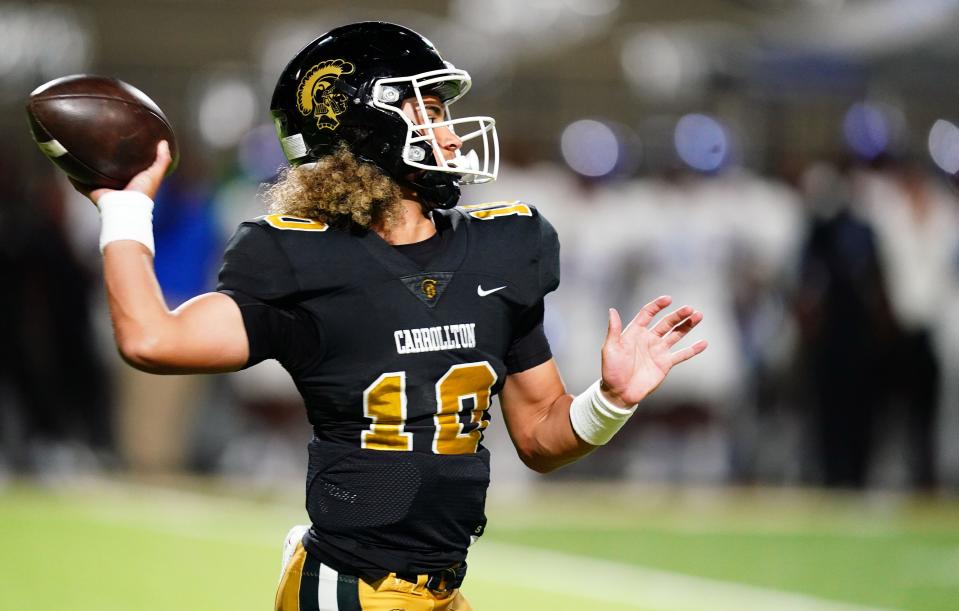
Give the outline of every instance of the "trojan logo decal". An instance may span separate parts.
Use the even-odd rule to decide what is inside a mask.
[[[432,300],[436,298],[437,294],[437,284],[436,280],[432,279],[424,279],[421,284],[421,289],[424,295],[428,300]]]
[[[333,90],[333,86],[340,75],[353,73],[355,69],[353,64],[341,59],[322,61],[308,70],[301,80],[297,90],[297,107],[303,115],[314,115],[317,120],[317,126],[321,129],[336,130],[340,124],[337,116],[343,114],[347,108],[348,100],[346,96]]]
[[[429,308],[435,307],[444,293],[453,275],[453,272],[428,272],[430,273],[408,275],[401,278],[402,282],[412,294]]]

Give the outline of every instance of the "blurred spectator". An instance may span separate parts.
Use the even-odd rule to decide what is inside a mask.
[[[758,437],[743,424],[756,418],[749,385],[755,363],[767,357],[758,353],[755,341],[773,343],[779,334],[780,320],[767,329],[760,321],[761,305],[773,295],[773,287],[781,283],[796,248],[797,232],[795,197],[789,189],[741,170],[732,169],[718,176],[673,172],[658,180],[633,180],[621,190],[616,215],[607,216],[597,230],[601,236],[609,226],[612,233],[623,237],[610,246],[618,251],[620,294],[625,296],[623,308],[632,312],[658,294],[671,294],[677,304],[690,303],[707,314],[701,326],[713,352],[681,369],[650,400],[646,431],[633,441],[635,458],[648,466],[635,469],[637,475],[683,480],[719,481],[746,477]]]
[[[109,461],[113,446],[109,390],[103,363],[95,348],[90,309],[92,278],[75,258],[65,236],[67,231],[62,195],[51,167],[40,159],[32,180],[7,180],[0,182],[0,301],[0,315],[5,331],[0,347],[0,392],[0,401],[8,405],[0,419],[4,452],[15,468],[42,472],[74,471],[79,468],[95,469]],[[10,177],[22,174],[0,157],[0,175]]]
[[[915,163],[899,163],[878,171],[864,173],[857,182],[860,205],[877,237],[879,259],[888,289],[892,313],[896,324],[888,376],[893,422],[900,425],[905,432],[905,458],[910,486],[921,489],[932,489],[938,485],[934,428],[937,420],[942,376],[939,351],[936,342],[942,308],[952,294],[956,248],[959,244],[959,224],[954,196]]]
[[[796,304],[802,342],[801,358],[809,388],[816,453],[824,485],[860,488],[866,484],[873,449],[876,415],[886,391],[887,356],[892,346],[893,325],[873,229],[851,211],[849,179],[827,164],[814,164],[806,173],[803,180],[804,193],[810,212],[810,223],[801,258]]]

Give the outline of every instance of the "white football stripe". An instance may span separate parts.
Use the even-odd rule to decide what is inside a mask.
[[[36,142],[41,151],[47,156],[51,158],[56,158],[66,154],[69,151],[60,143],[55,139],[44,142]]]

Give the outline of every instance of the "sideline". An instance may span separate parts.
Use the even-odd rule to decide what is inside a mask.
[[[471,568],[479,580],[516,584],[516,576],[521,574],[523,587],[615,604],[633,606],[637,609],[671,611],[750,611],[890,611],[820,598],[809,595],[688,575],[560,552],[481,539],[470,551]]]

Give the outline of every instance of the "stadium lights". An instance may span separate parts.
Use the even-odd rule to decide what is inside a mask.
[[[598,120],[584,119],[573,122],[564,129],[561,138],[561,149],[564,160],[571,169],[582,176],[597,178],[610,174],[616,169],[620,156],[618,140],[612,128]]]
[[[216,149],[225,149],[236,145],[253,124],[257,114],[257,96],[250,84],[243,80],[232,77],[217,77],[206,80],[201,84],[198,108],[196,118],[199,133],[205,143]]]
[[[727,161],[729,157],[729,137],[726,130],[719,121],[707,115],[693,113],[681,117],[677,123],[674,132],[674,143],[677,153],[682,161],[695,170],[703,172],[714,172],[720,169]]]
[[[928,138],[928,146],[931,157],[938,167],[950,175],[956,175],[959,171],[959,128],[954,123],[940,118],[931,127]]]
[[[877,106],[867,103],[856,103],[850,107],[844,118],[842,128],[847,145],[859,157],[866,160],[873,160],[888,149],[890,142],[890,127],[885,113]]]

